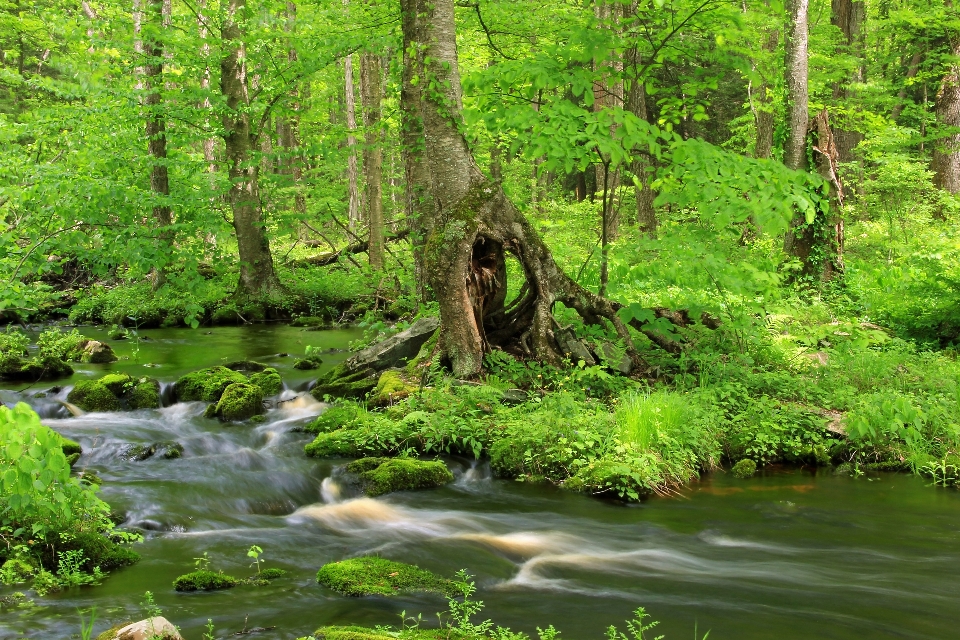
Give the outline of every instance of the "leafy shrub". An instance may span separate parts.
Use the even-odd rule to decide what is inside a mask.
[[[40,357],[53,357],[63,360],[67,360],[71,359],[74,353],[86,338],[80,334],[78,330],[74,329],[69,332],[64,332],[57,329],[50,329],[40,334],[37,341]]]
[[[0,354],[16,356],[22,356],[26,354],[28,345],[30,344],[30,339],[18,328],[13,325],[8,325],[7,329],[0,333]]]

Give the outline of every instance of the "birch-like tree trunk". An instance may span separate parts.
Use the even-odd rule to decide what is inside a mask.
[[[371,268],[377,271],[382,270],[384,265],[384,223],[382,193],[382,139],[380,129],[381,105],[383,94],[383,86],[381,78],[381,57],[372,53],[363,53],[361,57],[361,93],[365,139],[363,162],[365,193],[364,201],[365,209],[365,218],[369,231],[368,257]]]
[[[348,179],[348,223],[352,229],[360,222],[360,198],[358,184],[359,177],[356,138],[354,133],[357,129],[353,69],[353,54],[345,57],[344,69],[346,121],[348,133],[347,139],[348,153],[348,165],[347,169]]]

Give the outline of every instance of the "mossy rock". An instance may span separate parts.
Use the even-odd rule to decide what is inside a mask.
[[[311,422],[303,428],[304,431],[315,434],[332,432],[349,424],[358,418],[364,411],[359,405],[353,402],[344,402],[333,405],[326,410]]]
[[[244,382],[229,385],[224,391],[217,404],[214,412],[217,417],[223,421],[240,421],[248,419],[263,412],[263,391],[259,386]]]
[[[260,372],[254,373],[249,378],[249,383],[258,386],[262,391],[264,396],[274,396],[279,394],[283,389],[283,385],[281,376],[275,368],[269,367]]]
[[[134,624],[135,621],[131,621],[115,625],[109,629],[103,632],[97,636],[96,640],[116,640],[117,633],[122,629],[127,626]]]
[[[324,318],[316,316],[300,316],[292,320],[290,324],[294,327],[320,327],[327,326],[329,323]]]
[[[408,458],[364,458],[348,464],[346,470],[350,473],[357,474],[364,492],[373,497],[397,491],[435,488],[453,481],[454,477],[442,461],[425,461]]]
[[[160,386],[159,382],[153,379],[145,378],[141,378],[125,396],[129,409],[133,410],[142,409],[156,409],[161,407]]]
[[[344,365],[339,365],[317,379],[316,384],[311,390],[311,394],[317,399],[322,401],[325,396],[360,399],[375,389],[377,382],[371,370],[363,370],[352,372]]]
[[[122,340],[128,339],[129,335],[128,331],[122,327],[115,327],[109,331],[107,335],[108,339],[117,341]]]
[[[322,360],[318,358],[304,358],[295,360],[292,368],[299,370],[314,370],[319,369],[322,364]]]
[[[77,455],[82,454],[82,448],[80,444],[61,435],[60,436],[61,448],[65,456]]]
[[[263,570],[259,573],[259,577],[264,580],[272,580],[279,579],[287,575],[287,571],[282,569],[276,568],[268,568]]]
[[[388,370],[383,372],[380,376],[374,391],[369,401],[371,405],[380,407],[392,404],[416,392],[418,388],[416,385],[408,384],[401,376],[399,372],[392,370]]]
[[[355,439],[350,437],[351,431],[347,429],[338,429],[331,432],[318,434],[314,441],[308,444],[304,448],[306,455],[319,458],[336,457],[358,457],[360,452]]]
[[[249,360],[241,360],[239,361],[235,361],[224,364],[223,366],[234,371],[248,373],[265,371],[266,369],[270,368],[269,365],[255,361]]]
[[[84,340],[78,347],[74,354],[73,359],[77,360],[83,363],[87,363],[102,364],[116,362],[118,358],[111,347],[107,344],[94,340]]]
[[[372,595],[382,595],[387,596],[417,592],[431,592],[451,597],[459,593],[456,585],[451,581],[413,565],[392,561],[377,557],[369,556],[325,564],[317,573],[317,582],[343,595],[357,597]]]
[[[108,374],[97,380],[79,381],[68,395],[67,400],[81,409],[94,412],[117,411],[126,408],[130,410],[160,408],[160,383],[154,379],[145,377],[136,379],[126,374]]]
[[[74,372],[72,367],[63,360],[50,356],[41,358],[25,359],[15,355],[7,354],[0,357],[0,379],[14,381],[35,381],[56,379],[71,376]]]
[[[85,411],[94,412],[118,411],[122,408],[119,398],[107,387],[96,380],[84,380],[77,383],[67,396],[67,401]]]
[[[91,572],[97,567],[106,572],[125,566],[133,565],[140,560],[140,555],[128,547],[114,542],[102,535],[92,532],[77,533],[69,538],[59,539],[56,544],[44,545],[40,551],[42,566],[53,573],[57,571],[57,561],[53,551],[60,552],[77,550],[82,552],[85,560],[81,567],[84,571]]]
[[[0,584],[8,584],[6,585],[19,584],[25,582],[37,573],[38,567],[31,563],[28,557],[14,557],[0,563],[0,575],[4,576],[3,580]]]
[[[755,461],[749,458],[745,458],[736,463],[731,470],[733,476],[739,479],[746,479],[751,477],[757,472],[757,466]]]
[[[356,626],[329,626],[320,628],[314,632],[313,637],[317,640],[383,640],[395,637],[388,633],[368,628]],[[412,629],[406,629],[404,632],[404,638],[411,639]],[[419,629],[415,636],[418,640],[421,636]]]
[[[238,580],[230,576],[212,571],[200,570],[180,576],[174,580],[173,585],[177,592],[214,591],[232,588],[238,584]]]
[[[209,367],[183,376],[176,381],[174,389],[176,397],[181,401],[201,401],[215,403],[219,401],[226,388],[233,384],[247,382],[247,378],[243,374],[221,366]]]

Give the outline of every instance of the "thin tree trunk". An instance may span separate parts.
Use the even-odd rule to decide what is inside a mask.
[[[258,164],[251,161],[251,153],[255,146],[250,120],[248,87],[245,46],[239,20],[245,9],[245,0],[230,0],[222,25],[223,57],[221,61],[221,92],[225,100],[226,109],[223,116],[225,154],[232,187],[229,194],[240,259],[240,276],[236,295],[242,299],[250,299],[269,304],[284,290],[276,275],[262,213],[258,183]]]
[[[772,156],[774,125],[774,119],[772,93],[772,89],[765,80],[759,87],[755,104],[755,120],[756,132],[754,158],[768,158]],[[779,31],[774,29],[769,32],[763,44],[763,51],[770,53],[775,52],[779,41]]]
[[[384,265],[384,227],[382,193],[382,143],[380,131],[380,116],[383,87],[381,79],[381,59],[377,54],[365,53],[361,55],[361,92],[365,138],[363,165],[365,188],[365,216],[369,230],[369,244],[368,257],[371,268],[376,271],[382,270]]]
[[[863,65],[864,48],[865,44],[864,29],[866,17],[866,10],[864,1],[848,0],[832,0],[831,23],[842,31],[844,39],[842,48],[849,54],[857,57],[862,62],[845,82],[835,83],[833,94],[835,100],[849,100],[853,95],[853,88],[863,83],[865,72]],[[854,161],[853,150],[863,139],[863,134],[858,131],[837,127],[833,132],[840,163]]]
[[[808,0],[786,0],[787,18],[785,38],[785,70],[786,76],[788,133],[784,153],[784,162],[789,168],[797,170],[805,169],[807,165],[806,152],[806,140],[809,123],[808,106]]]
[[[899,89],[897,102],[894,106],[891,113],[891,119],[895,121],[898,120],[905,106],[907,91],[907,81],[916,77],[919,71],[920,63],[922,59],[922,54],[918,51],[912,55],[904,80],[904,85]]]
[[[356,138],[354,134],[357,127],[356,121],[353,70],[353,55],[347,55],[344,65],[346,118],[348,134],[347,138],[348,154],[348,186],[349,190],[348,199],[348,224],[353,229],[360,221],[360,200],[358,184],[358,163]]]
[[[934,185],[951,193],[960,193],[960,65],[953,63],[941,82],[936,98],[935,111],[938,127],[949,131],[934,141],[931,160],[931,167],[934,172]],[[952,45],[954,58],[960,56],[960,37]]]
[[[423,157],[425,147],[421,106],[421,89],[419,80],[423,78],[423,57],[420,32],[421,26],[419,17],[421,0],[401,0],[401,15],[403,38],[403,64],[400,101],[401,115],[401,144],[404,166],[405,200],[405,215],[411,234],[418,302],[426,302],[431,298],[424,268],[424,247],[431,219],[429,213],[433,208],[430,187],[429,169]]]
[[[198,0],[198,13],[197,17],[200,37],[202,44],[199,52],[204,61],[204,70],[200,82],[201,93],[205,96],[200,107],[209,113],[212,109],[209,93],[211,86],[211,69],[209,65],[210,47],[207,41],[209,36],[207,23],[208,19],[204,13],[206,6],[206,0]],[[204,159],[207,165],[208,172],[212,174],[216,172],[215,156],[216,140],[213,136],[205,138],[202,142],[202,150]],[[209,128],[209,121],[205,120],[205,126]]]
[[[640,231],[655,238],[657,234],[658,222],[654,202],[656,195],[650,185],[653,179],[652,172],[655,168],[651,156],[640,151],[632,165],[631,170],[637,181],[634,186],[637,222]],[[640,64],[639,53],[635,47],[627,52],[627,64],[633,77],[625,96],[626,103],[625,108],[639,118],[647,122],[649,117],[644,79],[636,77]]]
[[[300,144],[299,133],[299,113],[301,106],[299,89],[295,87],[291,89],[292,109],[293,113],[287,116],[280,129],[282,133],[281,144],[285,151],[285,161],[286,171],[292,178],[295,190],[294,201],[294,210],[298,217],[303,217],[306,213],[306,205],[305,198],[302,188],[303,166],[303,158],[298,152]],[[294,33],[296,29],[296,15],[297,9],[294,2],[286,2],[286,9],[287,22],[285,27],[288,33]],[[298,61],[297,49],[291,44],[288,50],[288,62],[292,64]]]

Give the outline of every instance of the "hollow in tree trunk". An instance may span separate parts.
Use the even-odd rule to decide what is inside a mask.
[[[221,29],[223,56],[221,60],[221,92],[225,100],[223,119],[225,157],[232,186],[228,195],[233,214],[233,223],[237,239],[240,264],[240,277],[236,295],[241,298],[249,298],[268,303],[284,291],[275,273],[272,256],[262,214],[258,184],[258,164],[250,158],[256,142],[251,129],[245,47],[239,18],[245,8],[245,0],[230,0]]]
[[[461,86],[459,77],[453,0],[433,0],[420,4],[424,27],[411,37],[415,41],[422,35],[426,62],[420,77],[429,77],[429,86],[438,88],[423,95],[422,108],[426,162],[429,168],[433,198],[432,222],[425,248],[425,270],[440,307],[441,323],[439,350],[457,377],[472,377],[482,370],[484,353],[494,346],[521,353],[558,365],[565,356],[554,333],[558,326],[552,312],[557,301],[576,310],[589,323],[611,322],[633,353],[631,336],[617,314],[618,304],[587,291],[562,272],[534,228],[505,195],[500,185],[486,178],[473,157],[461,130]],[[506,254],[513,254],[521,265],[525,280],[516,299],[507,302]]]

